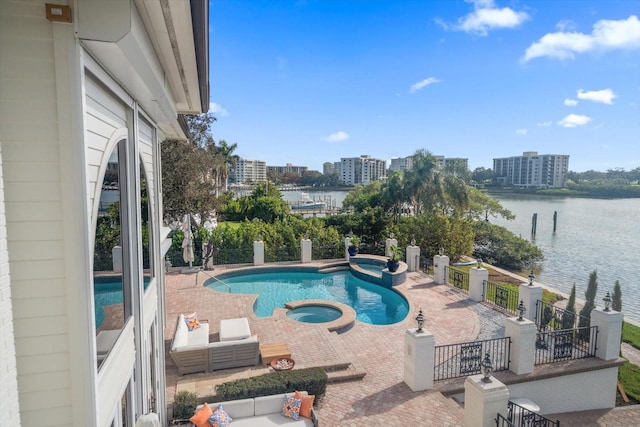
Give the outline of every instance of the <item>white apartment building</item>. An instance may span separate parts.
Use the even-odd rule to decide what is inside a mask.
[[[386,178],[386,161],[372,158],[368,155],[361,155],[360,157],[346,158],[341,158],[340,167],[340,177],[343,182],[348,185],[356,185],[358,184],[367,185],[372,181]]]
[[[297,166],[290,164],[292,163],[288,163],[284,166],[267,166],[267,173],[272,171],[280,174],[289,173],[294,173],[298,175],[302,175],[308,170],[308,166]]]
[[[413,156],[408,156],[401,158],[392,158],[390,162],[389,171],[404,171],[411,170],[412,168]]]
[[[267,169],[266,162],[261,160],[251,160],[239,158],[230,172],[230,179],[232,183],[239,184],[249,183],[266,182],[267,180]]]
[[[511,185],[521,188],[563,188],[566,184],[568,171],[569,155],[558,155],[552,154],[538,155],[537,152],[532,151],[530,152],[524,152],[522,156],[518,156],[503,158],[497,158],[493,159],[493,170],[499,184],[506,185]]]
[[[438,155],[434,155],[435,162],[440,168],[445,169],[449,166],[453,166],[460,168],[468,169],[468,159],[464,158],[447,158],[444,156]],[[391,158],[389,170],[392,171],[402,171],[411,170],[413,166],[413,156],[409,156],[401,158]]]
[[[158,413],[161,425],[166,425],[164,329],[165,324],[163,256],[171,244],[167,228],[163,227],[160,145],[164,139],[185,139],[179,115],[206,112],[209,104],[208,69],[208,0],[173,0],[165,2],[138,0],[103,1],[89,0],[59,1],[52,5],[43,0],[2,0],[0,18],[0,257],[0,426],[46,425],[88,427],[134,426],[141,414]],[[105,234],[98,231],[103,219],[99,212],[105,189],[118,192],[120,233],[110,251],[97,251],[97,240]],[[107,285],[115,297],[104,307],[98,297]]]

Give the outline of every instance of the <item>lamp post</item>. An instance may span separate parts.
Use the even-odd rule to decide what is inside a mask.
[[[420,309],[418,314],[415,319],[417,322],[418,327],[416,331],[416,333],[421,333],[423,332],[424,318],[423,314],[421,309]]]
[[[533,269],[532,269],[528,277],[529,279],[529,286],[533,286],[533,281],[535,277],[534,274]]]
[[[604,310],[605,312],[609,312],[611,307],[612,299],[610,295],[610,294],[609,290],[606,295],[603,299],[604,305],[605,306]]]
[[[517,309],[519,313],[518,321],[523,321],[523,315],[526,311],[526,308],[523,302],[523,300],[521,300],[517,308]]]
[[[484,376],[481,381],[485,383],[491,383],[492,381],[490,377],[493,371],[493,367],[491,359],[489,353],[487,352],[482,362],[481,361],[482,372]]]

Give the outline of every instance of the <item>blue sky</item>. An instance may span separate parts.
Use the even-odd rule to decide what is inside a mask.
[[[629,170],[640,166],[640,2],[635,0],[456,1],[452,0],[377,1],[309,1],[210,0],[211,111],[218,117],[213,129],[214,139],[238,144],[237,154],[246,159],[265,160],[269,166],[290,163],[322,171],[322,162],[367,154],[380,159],[409,156],[422,147],[440,156],[469,158],[469,168],[492,167],[492,158],[521,155],[525,151],[570,155],[569,170],[623,168]]]

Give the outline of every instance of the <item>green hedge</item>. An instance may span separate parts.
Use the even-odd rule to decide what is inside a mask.
[[[221,384],[216,386],[216,395],[205,399],[208,403],[263,396],[284,393],[293,392],[297,390],[306,391],[310,394],[316,396],[316,401],[325,394],[327,382],[327,375],[322,368],[308,368],[299,370],[283,371],[270,373],[259,376],[237,380]]]

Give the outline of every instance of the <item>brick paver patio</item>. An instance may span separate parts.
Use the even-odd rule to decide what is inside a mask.
[[[407,282],[395,288],[405,295],[410,303],[409,314],[405,320],[395,325],[380,326],[365,324],[357,321],[354,327],[341,334],[332,333],[322,326],[297,322],[286,318],[282,309],[269,318],[257,318],[253,312],[254,296],[229,294],[214,291],[201,286],[209,277],[210,271],[190,274],[169,273],[166,280],[167,327],[165,331],[165,346],[167,351],[174,333],[177,316],[181,313],[197,312],[200,318],[208,319],[214,340],[219,328],[219,321],[225,318],[248,317],[252,334],[257,334],[261,343],[287,342],[298,368],[346,363],[352,363],[355,369],[366,372],[366,376],[360,380],[329,384],[326,394],[317,407],[317,413],[322,426],[463,426],[463,408],[453,400],[436,391],[414,392],[403,382],[403,352],[404,334],[407,329],[415,327],[414,317],[421,308],[426,319],[425,328],[435,336],[436,345],[472,341],[480,334],[480,322],[477,315],[466,303],[466,296],[447,286],[434,285],[431,277],[417,273],[409,273]],[[167,352],[167,400],[172,403],[176,388],[196,391],[202,396],[211,393],[215,384],[237,378],[269,372],[270,368],[262,367],[233,369],[216,372],[180,376]],[[627,407],[607,410],[558,415],[563,426],[630,426],[640,418],[640,408]]]

